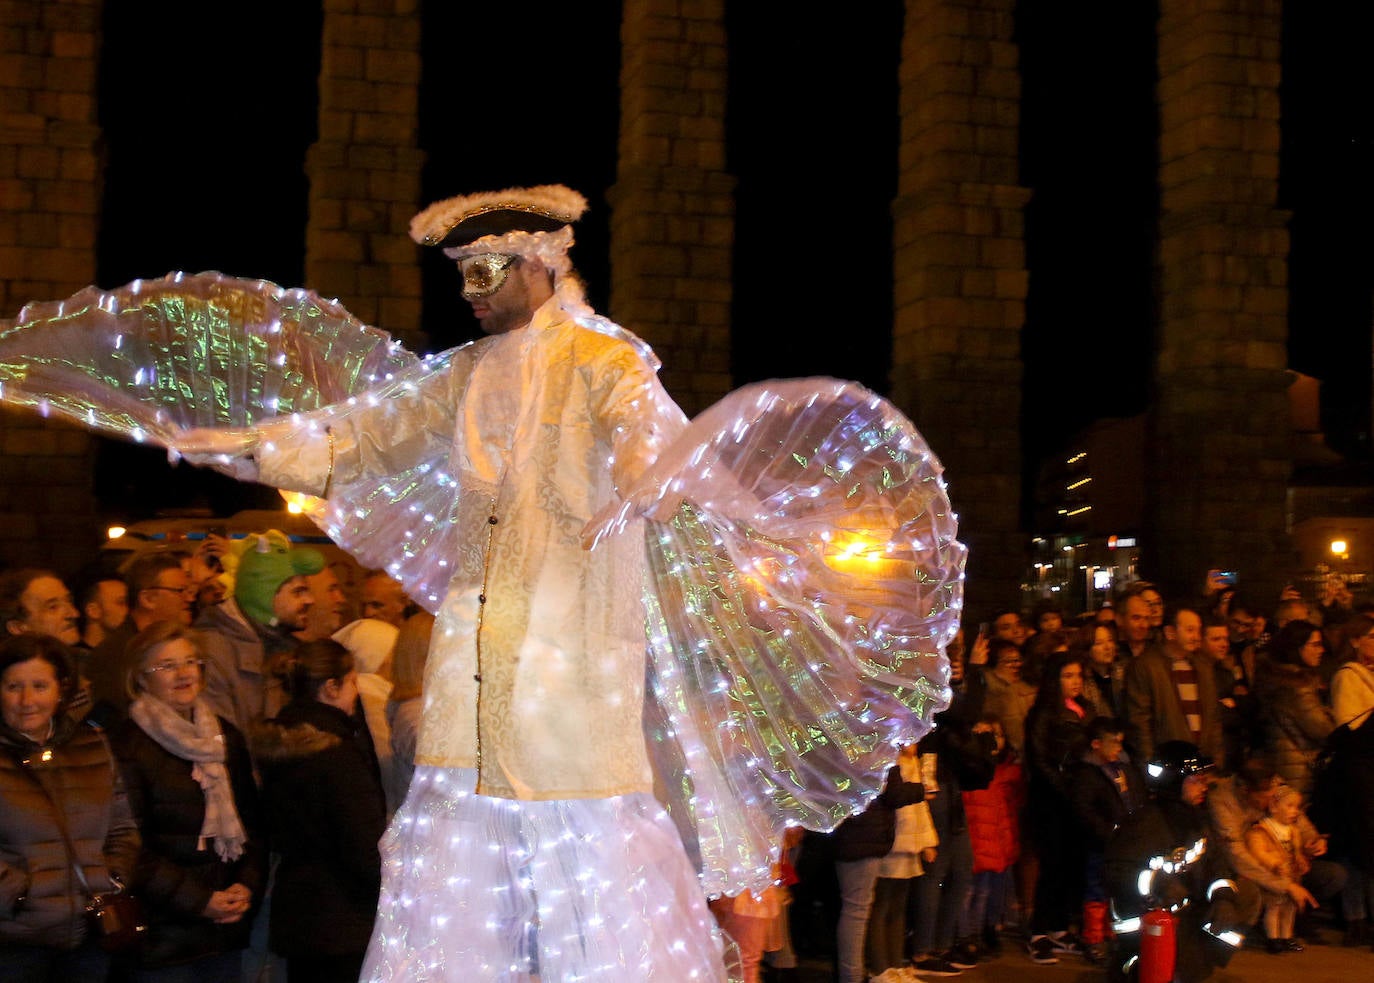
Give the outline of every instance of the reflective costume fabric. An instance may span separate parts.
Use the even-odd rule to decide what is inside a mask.
[[[651,795],[637,794],[600,799],[528,802],[472,794],[475,772],[419,766],[407,800],[382,842],[384,884],[377,922],[362,979],[377,981],[491,981],[523,983],[536,977],[544,981],[723,981],[727,979],[722,942],[673,824]]]
[[[829,830],[874,797],[899,745],[918,740],[950,697],[943,648],[959,625],[964,555],[938,461],[900,410],[856,384],[824,378],[746,386],[688,423],[656,381],[657,360],[641,340],[601,317],[545,304],[530,326],[421,360],[312,293],[210,274],[176,275],[104,293],[89,289],[62,303],[32,306],[0,331],[0,399],[128,437],[175,446],[181,427],[237,428],[259,448],[262,481],[327,497],[307,504],[313,519],[366,566],[383,567],[438,618],[419,751],[428,777],[477,768],[485,817],[546,806],[584,830],[603,802],[636,800],[653,787],[682,837],[675,850],[699,870],[699,891],[713,895],[765,890],[786,825]],[[414,863],[445,849],[421,818],[463,810],[427,792],[400,813],[416,824],[396,848]],[[437,923],[383,904],[382,933],[425,951]],[[566,876],[586,888],[596,872],[591,841]],[[602,829],[609,844],[631,827],[616,822]],[[408,870],[385,889],[399,899],[409,880]],[[542,916],[525,929],[554,940]],[[528,939],[508,947],[513,960],[530,950]],[[671,921],[688,931],[691,905]]]
[[[507,798],[562,799],[652,791],[652,782],[640,720],[644,682],[643,536],[616,536],[590,552],[581,545],[582,528],[638,476],[686,422],[661,387],[654,371],[629,344],[579,326],[552,300],[537,311],[529,327],[481,340],[459,351],[447,367],[377,403],[332,416],[333,483],[341,487],[406,470],[439,454],[453,479],[451,581],[438,612],[426,668],[417,764],[478,769],[478,792]],[[265,426],[259,461],[263,481],[279,487],[319,494],[329,473],[329,440],[310,422]]]

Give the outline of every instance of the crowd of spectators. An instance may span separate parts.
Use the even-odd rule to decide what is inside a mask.
[[[115,570],[98,568],[70,587],[55,571],[24,569],[0,572],[0,647],[4,716],[0,732],[0,975],[7,979],[226,983],[243,978],[355,980],[381,878],[376,844],[409,781],[432,616],[415,612],[396,583],[379,572],[349,579],[350,591],[321,555],[269,530],[238,544],[212,536],[185,549],[152,549]],[[763,898],[714,899],[711,910],[740,943],[750,980],[783,976],[797,964],[792,944],[833,955],[841,983],[960,975],[1013,940],[1037,964],[1073,957],[1104,964],[1113,933],[1105,863],[1116,832],[1149,800],[1141,768],[1158,746],[1185,740],[1217,763],[1221,778],[1207,796],[1208,835],[1236,878],[1253,885],[1259,913],[1252,934],[1274,954],[1299,952],[1316,938],[1312,910],[1321,904],[1345,945],[1369,945],[1374,897],[1374,673],[1374,609],[1337,596],[1307,601],[1291,589],[1267,607],[1215,582],[1197,599],[1167,597],[1138,580],[1102,609],[1073,617],[1045,602],[1028,612],[1008,609],[950,645],[952,702],[920,745],[903,750],[873,805],[832,832],[788,838],[776,889]],[[86,926],[89,897],[123,890],[138,897],[149,926],[136,952],[110,955]]]
[[[0,570],[0,957],[0,978],[19,983],[236,983],[241,980],[356,981],[381,885],[378,841],[405,787],[414,755],[414,712],[433,618],[414,614],[398,584],[375,571],[363,577],[364,591],[351,598],[322,555],[270,530],[235,541],[212,535],[194,543],[147,549],[114,568],[98,564],[71,587],[56,571],[30,568]],[[142,929],[127,948],[114,947],[87,911],[94,898],[135,897]],[[403,687],[392,698],[393,648]],[[402,750],[392,749],[391,720]]]
[[[1374,605],[1354,604],[1347,590],[1308,600],[1291,587],[1269,605],[1242,597],[1212,572],[1196,597],[1167,597],[1153,584],[1136,580],[1100,609],[1071,617],[1046,600],[1030,611],[1002,610],[966,644],[962,633],[951,648],[953,701],[922,746],[950,756],[935,769],[950,772],[956,759],[965,782],[926,784],[925,799],[933,813],[959,817],[941,825],[931,861],[910,890],[905,963],[841,969],[841,983],[955,976],[997,951],[1010,932],[1032,961],[1046,965],[1071,956],[1104,965],[1114,931],[1104,862],[1118,830],[1151,799],[1144,769],[1160,747],[1193,746],[1219,777],[1202,804],[1214,861],[1234,877],[1240,898],[1255,898],[1251,941],[1276,954],[1296,953],[1315,941],[1369,945],[1374,883],[1374,729],[1363,726],[1374,712]],[[962,839],[971,827],[975,843],[971,857]],[[976,740],[990,725],[994,740]]]

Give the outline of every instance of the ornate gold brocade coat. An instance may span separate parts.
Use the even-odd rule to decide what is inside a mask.
[[[477,341],[454,355],[447,371],[434,374],[408,391],[333,419],[333,484],[400,472],[446,448],[450,476],[458,485],[453,514],[460,553],[452,558],[453,578],[439,611],[426,671],[417,764],[479,769],[478,793],[526,800],[601,797],[653,790],[641,721],[645,672],[644,551],[642,535],[615,536],[589,551],[582,544],[583,528],[646,468],[686,423],[639,349],[627,341],[580,326],[552,299],[538,310],[528,327]],[[329,472],[329,440],[287,421],[266,427],[259,457],[263,482],[321,495]]]

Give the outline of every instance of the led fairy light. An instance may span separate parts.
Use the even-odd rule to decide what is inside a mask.
[[[599,550],[621,550],[631,541],[650,567],[643,581],[650,700],[660,721],[648,750],[662,771],[678,777],[671,807],[698,836],[703,858],[700,885],[714,895],[767,886],[781,831],[793,823],[827,829],[871,799],[896,743],[915,738],[947,697],[938,652],[958,624],[962,556],[938,463],[908,422],[888,404],[852,383],[771,383],[736,393],[680,432],[668,427],[643,444],[650,471],[604,514],[590,516],[582,536]],[[259,281],[181,274],[109,292],[86,291],[64,304],[25,307],[15,331],[0,323],[0,399],[74,418],[119,435],[173,444],[177,426],[257,425],[275,410],[290,410],[302,430],[318,434],[334,422],[411,401],[472,356],[471,346],[421,360],[328,300]],[[409,851],[387,861],[388,885],[378,917],[378,946],[438,975],[525,967],[501,947],[518,914],[471,939],[458,937],[451,898],[493,915],[528,890],[550,979],[590,977],[636,941],[624,926],[632,908],[660,925],[675,911],[630,879],[621,908],[595,907],[585,925],[571,919],[573,884],[601,893],[614,876],[606,858],[635,844],[570,829],[568,818],[536,801],[504,814],[524,832],[505,829],[469,870],[471,779],[443,769],[423,769],[412,790],[415,808],[398,816],[389,839],[427,830],[436,852]],[[468,478],[443,441],[431,458],[379,480],[345,480],[307,514],[368,565],[392,571],[418,602],[438,614],[434,638],[446,646],[463,637],[479,605],[444,602],[453,577],[482,564],[460,541],[464,522],[488,520],[467,510]],[[578,325],[623,342],[657,365],[644,343],[588,310],[567,268],[561,233],[525,243],[547,256]],[[222,368],[245,365],[236,386],[257,378],[258,389],[222,389],[177,406],[175,387],[196,388],[199,377],[168,361],[190,355]],[[702,906],[674,924],[673,952],[697,946],[710,919]],[[64,356],[62,379],[33,383],[28,373],[46,344]],[[609,474],[634,462],[622,444],[635,430],[615,422],[615,449],[594,458]],[[678,836],[671,824],[635,817],[639,838]],[[120,410],[112,411],[99,385],[123,379]],[[656,411],[647,391],[626,401],[634,414]],[[529,858],[527,842],[555,843],[553,856]],[[607,703],[627,703],[634,692],[608,683]],[[920,576],[877,575],[888,563],[920,572]],[[416,936],[432,934],[434,946],[415,956]],[[561,869],[587,872],[585,879],[558,880]],[[487,883],[495,871],[508,871],[509,882]],[[37,390],[66,387],[61,400]],[[390,437],[394,416],[378,432]]]

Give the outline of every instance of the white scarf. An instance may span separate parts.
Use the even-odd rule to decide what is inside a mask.
[[[202,788],[205,799],[205,815],[197,848],[204,849],[207,840],[213,839],[217,855],[227,863],[242,856],[246,835],[234,804],[232,784],[225,764],[226,754],[223,734],[217,717],[201,699],[197,698],[190,721],[183,717],[166,703],[147,694],[142,694],[130,704],[129,715],[143,731],[169,753],[192,764],[191,776]]]

